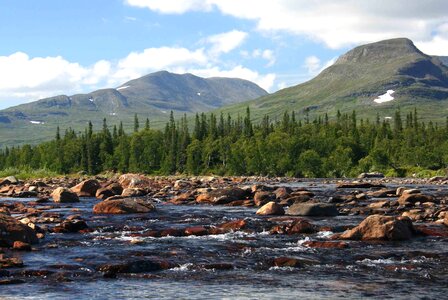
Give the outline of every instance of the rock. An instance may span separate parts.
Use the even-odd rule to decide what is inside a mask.
[[[338,238],[353,240],[388,240],[392,241],[399,240],[407,240],[412,238],[415,233],[411,220],[407,218],[376,215],[371,215],[365,219],[356,227],[341,234]]]
[[[58,187],[60,188],[55,189],[51,195],[53,199],[54,202],[63,203],[72,203],[79,202],[79,198],[77,194],[68,189],[63,187]]]
[[[112,183],[102,188],[99,188],[96,192],[95,197],[103,200],[116,195],[121,195],[123,189],[121,185],[117,183]]]
[[[442,176],[436,176],[432,177],[428,180],[429,182],[444,181],[448,180],[448,177]]]
[[[266,204],[271,201],[275,200],[276,198],[275,194],[271,192],[263,191],[259,191],[254,194],[254,202],[256,206],[262,206]]]
[[[235,231],[240,230],[246,227],[247,223],[245,220],[234,220],[236,221],[232,221],[221,224],[217,226],[217,227],[226,231]]]
[[[250,192],[239,188],[234,188],[229,188],[213,190],[204,194],[201,194],[196,197],[196,201],[200,203],[207,202],[205,203],[222,204],[226,204],[238,200],[243,200],[250,196]]]
[[[13,245],[13,249],[15,250],[24,251],[31,251],[31,245],[28,243],[23,242],[19,241],[14,241]]]
[[[403,190],[401,195],[410,194],[419,194],[422,192],[418,189],[405,189]]]
[[[19,180],[14,176],[10,176],[6,177],[1,180],[0,181],[0,186],[4,185],[17,184],[19,183]]]
[[[334,216],[339,215],[335,205],[331,204],[323,203],[296,203],[289,207],[285,214],[291,215],[308,216]]]
[[[0,257],[0,270],[4,268],[12,268],[23,267],[23,261],[19,258],[15,257],[9,258],[3,258],[1,254]]]
[[[306,241],[301,245],[312,248],[322,248],[335,249],[339,249],[348,248],[348,244],[344,242],[338,241]]]
[[[284,215],[285,213],[285,212],[282,206],[272,201],[271,201],[260,208],[256,213],[258,215]]]
[[[303,267],[304,265],[302,261],[296,258],[288,257],[278,257],[273,260],[273,265],[277,267],[293,267],[291,268]]]
[[[193,235],[194,236],[203,236],[208,234],[208,230],[205,227],[201,226],[196,226],[194,227],[190,227],[185,229],[185,235],[189,236]]]
[[[423,216],[425,212],[419,209],[411,209],[411,210],[404,212],[403,212],[401,216],[404,217],[406,217],[412,220],[413,221],[420,221],[424,219],[424,216]]]
[[[75,219],[71,220],[64,220],[59,226],[55,226],[53,230],[54,232],[61,233],[74,233],[79,232],[88,228],[88,227],[87,223],[83,220]]]
[[[445,214],[445,216],[443,220],[444,220],[444,223],[447,227],[448,225],[448,214]]]
[[[279,187],[274,191],[274,195],[275,193],[277,199],[284,199],[288,197],[292,192],[292,189],[288,187]]]
[[[78,195],[78,197],[95,197],[96,192],[100,187],[100,185],[98,181],[93,179],[88,179],[90,180],[85,180],[70,189],[72,191]]]
[[[429,195],[422,194],[418,193],[403,193],[398,200],[398,203],[401,205],[405,205],[406,203],[410,203],[414,204],[417,202],[423,203],[426,202],[433,202],[435,201],[433,196]]]
[[[185,189],[191,187],[192,183],[190,181],[184,180],[177,180],[174,182],[173,189],[178,190]]]
[[[379,201],[372,203],[369,204],[368,207],[374,209],[384,208],[389,206],[390,202],[391,201],[385,200],[383,201]]]
[[[36,234],[30,227],[21,223],[12,217],[0,213],[0,246],[4,245],[5,246],[11,246],[17,241],[23,242],[31,244],[37,243],[38,241]]]
[[[368,178],[383,178],[386,176],[382,173],[376,172],[372,172],[368,173],[362,173],[357,177],[361,179]]]
[[[286,234],[290,235],[295,234],[309,234],[317,232],[317,226],[314,225],[308,222],[307,220],[303,219],[297,219],[288,224],[274,226],[270,231],[271,233],[276,234]]]
[[[374,184],[366,182],[352,182],[350,183],[341,183],[337,185],[337,188],[384,188],[386,187],[382,184]]]
[[[139,188],[126,188],[122,190],[121,196],[126,197],[138,197],[143,196],[146,194],[144,190]]]
[[[117,275],[115,274],[122,273],[133,273],[152,272],[167,269],[171,266],[167,264],[162,262],[145,259],[147,260],[138,260],[127,262],[112,264],[105,264],[98,267],[98,271],[105,273],[104,277],[113,277]]]
[[[129,174],[124,174],[120,176],[118,181],[120,185],[124,188],[129,188],[142,187],[149,184],[149,182],[148,178],[142,175],[127,173]]]
[[[107,201],[103,201],[97,204],[93,208],[93,212],[97,214],[122,214],[143,213],[147,213],[155,210],[155,207],[153,203],[145,201],[141,199],[125,198],[126,199],[111,200]]]

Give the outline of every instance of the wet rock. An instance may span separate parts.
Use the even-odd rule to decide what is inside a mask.
[[[273,227],[270,231],[273,234],[286,234],[290,235],[295,234],[311,234],[317,232],[318,228],[314,225],[304,219],[297,219],[287,224],[277,225]]]
[[[437,237],[448,237],[448,229],[446,226],[440,225],[416,225],[418,226],[414,226],[416,231],[423,235]]]
[[[176,237],[180,237],[185,235],[185,231],[184,229],[168,228],[170,229],[165,229],[161,231],[156,235],[162,237],[169,236]]]
[[[37,243],[38,241],[36,234],[30,227],[21,223],[15,219],[9,216],[0,213],[0,245],[11,246],[13,245],[15,241],[19,241],[32,244]]]
[[[155,207],[153,203],[141,199],[129,198],[122,199],[103,201],[97,204],[93,208],[93,212],[97,214],[121,214],[142,213],[147,213],[155,210]]]
[[[4,280],[0,280],[0,285],[7,285],[18,284],[22,284],[26,283],[26,281],[21,279],[2,279]]]
[[[138,188],[124,188],[121,194],[122,197],[138,197],[143,196],[147,193],[142,189]]]
[[[12,248],[15,250],[24,251],[31,251],[31,245],[28,243],[23,242],[19,241],[15,241]]]
[[[149,184],[149,182],[148,178],[142,175],[127,173],[129,174],[124,174],[120,176],[118,181],[120,185],[124,188],[130,188],[141,187],[145,186]]]
[[[77,194],[68,189],[63,187],[58,187],[60,188],[55,189],[51,195],[53,199],[54,202],[63,203],[72,203],[79,202],[79,198]]]
[[[96,192],[100,187],[100,185],[98,181],[94,179],[88,179],[90,180],[85,180],[70,189],[72,191],[78,195],[78,197],[95,197]]]
[[[239,188],[234,188],[229,188],[213,190],[204,194],[201,194],[196,197],[196,201],[200,203],[226,204],[238,200],[243,200],[250,196],[250,192],[246,190]]]
[[[326,203],[296,203],[290,206],[286,212],[286,214],[290,215],[309,216],[334,216],[339,215],[335,205]]]
[[[344,242],[338,241],[306,241],[301,245],[312,248],[318,248],[337,249],[341,249],[348,248],[348,244]]]
[[[403,193],[398,200],[398,203],[401,205],[405,205],[408,203],[414,204],[417,202],[423,203],[424,202],[434,202],[435,200],[433,196],[419,193]]]
[[[107,187],[99,188],[96,192],[95,197],[103,200],[116,195],[121,195],[123,189],[121,185],[117,183],[112,183],[106,186]]]
[[[386,200],[384,201],[379,201],[372,203],[369,204],[368,207],[374,209],[384,208],[389,206],[390,202],[391,201]]]
[[[0,257],[0,269],[7,268],[18,268],[23,267],[23,261],[20,259],[16,257],[8,258],[4,258],[1,254]]]
[[[258,215],[284,215],[285,213],[284,209],[283,208],[280,204],[274,203],[276,202],[271,201],[260,208],[256,213]]]
[[[193,235],[194,236],[203,236],[208,234],[208,230],[205,227],[201,226],[196,226],[194,227],[190,227],[185,229],[185,235],[189,236]]]
[[[64,220],[59,226],[55,226],[53,229],[54,232],[59,233],[74,233],[79,232],[88,228],[88,227],[87,223],[83,220],[75,219],[71,220]]]
[[[289,267],[296,268],[303,267],[304,265],[302,261],[302,260],[296,258],[290,257],[278,257],[274,259],[272,265],[278,267]]]
[[[386,176],[382,173],[376,172],[372,172],[368,173],[362,173],[357,177],[361,179],[368,178],[383,178]]]
[[[402,213],[401,217],[406,217],[412,220],[413,221],[420,221],[424,219],[424,214],[425,212],[419,209],[413,209]]]
[[[276,198],[275,194],[271,192],[263,191],[259,191],[254,194],[254,202],[256,206],[262,206],[266,204],[271,201],[275,200]]]
[[[376,215],[372,215],[363,220],[358,226],[341,234],[338,238],[353,240],[388,240],[392,241],[399,240],[406,240],[410,239],[416,234],[411,220],[407,218]]]
[[[353,182],[349,183],[339,183],[336,187],[341,189],[344,188],[351,188],[349,189],[358,188],[382,188],[386,187],[382,184],[374,184],[366,182]]]
[[[219,228],[228,231],[235,231],[243,229],[247,226],[247,224],[246,220],[234,220],[236,221],[232,221],[221,224],[217,226]]]
[[[183,204],[194,201],[195,200],[193,192],[187,192],[179,195],[170,200],[169,202],[175,204]]]
[[[106,264],[99,266],[98,269],[99,271],[104,273],[104,277],[112,278],[116,276],[116,274],[123,273],[138,273],[159,271],[165,269],[169,268],[170,266],[169,264],[153,260],[145,259],[147,260],[139,260],[120,263]]]
[[[275,195],[277,199],[284,199],[288,197],[292,193],[292,189],[288,187],[278,187],[274,192]]]
[[[234,265],[230,263],[210,263],[206,264],[201,264],[199,267],[206,270],[230,270],[234,269]]]

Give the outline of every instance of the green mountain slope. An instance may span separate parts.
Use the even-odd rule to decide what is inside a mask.
[[[412,110],[416,107],[423,118],[439,121],[445,118],[448,114],[448,69],[439,59],[426,55],[417,49],[409,39],[400,38],[378,42],[357,47],[343,55],[331,66],[324,70],[315,78],[302,84],[281,90],[270,95],[251,101],[223,108],[222,112],[234,114],[238,113],[243,114],[246,107],[250,106],[253,118],[258,119],[267,113],[273,118],[281,116],[284,112],[294,110],[303,118],[307,112],[310,116],[327,114],[331,117],[335,116],[338,110],[350,113],[355,109],[360,117],[375,119],[378,112],[383,117],[391,117],[398,108],[405,112]],[[393,100],[381,103],[373,101],[386,93],[390,89]]]
[[[105,89],[86,94],[81,94],[70,96],[63,95],[44,99],[10,108],[0,111],[0,126],[1,146],[35,143],[54,137],[57,125],[64,129],[71,127],[77,130],[84,130],[90,120],[98,130],[101,126],[103,118],[107,118],[109,124],[118,124],[121,120],[128,129],[133,126],[134,114],[137,114],[142,124],[149,117],[152,126],[162,126],[168,119],[171,110],[177,115],[208,111],[228,104],[232,104],[259,97],[267,94],[267,92],[254,83],[241,79],[227,78],[201,78],[188,73],[182,75],[161,71],[127,82],[115,89]]]

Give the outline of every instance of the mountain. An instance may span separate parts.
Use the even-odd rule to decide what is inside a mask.
[[[446,66],[448,66],[448,56],[433,56],[438,59]]]
[[[323,116],[326,112],[331,117],[335,116],[338,110],[344,113],[351,113],[354,109],[360,117],[374,120],[378,112],[382,118],[391,118],[398,108],[404,114],[417,108],[420,117],[426,120],[442,121],[448,114],[448,69],[439,58],[434,58],[423,53],[415,47],[411,40],[402,38],[377,42],[357,47],[343,55],[331,66],[321,72],[318,76],[307,82],[287,88],[255,100],[227,107],[220,110],[227,113],[242,114],[248,105],[251,109],[251,114],[256,119],[260,119],[263,115],[268,114],[273,118],[278,118],[286,111],[295,110],[302,119],[307,112],[311,116]]]
[[[2,146],[29,143],[33,144],[54,137],[57,125],[63,129],[71,127],[77,130],[83,130],[90,120],[98,130],[101,126],[103,118],[107,118],[108,124],[117,124],[122,120],[126,128],[131,128],[134,118],[134,114],[137,114],[142,124],[149,117],[152,126],[159,126],[167,121],[171,109],[176,115],[207,111],[227,105],[233,104],[267,95],[267,92],[252,82],[240,79],[230,78],[203,78],[188,74],[178,75],[163,70],[125,83],[115,89],[106,89],[98,90],[88,94],[81,94],[70,96],[62,95],[39,100],[6,109],[0,111],[0,133]]]

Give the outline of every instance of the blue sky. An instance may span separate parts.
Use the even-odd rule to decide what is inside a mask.
[[[116,87],[131,79],[162,69],[180,73],[188,72],[204,77],[220,76],[244,78],[255,82],[270,92],[306,81],[330,64],[340,55],[356,45],[396,37],[410,37],[420,49],[429,54],[448,55],[448,1],[440,0],[417,1],[413,0],[378,1],[358,0],[173,0],[0,0],[0,109],[54,95],[89,92],[99,88]]]

